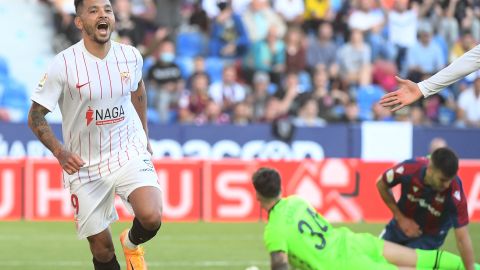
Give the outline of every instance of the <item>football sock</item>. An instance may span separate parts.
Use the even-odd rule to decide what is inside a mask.
[[[99,261],[94,258],[93,259],[94,269],[97,270],[120,270],[120,266],[115,255],[114,255],[112,259],[108,262],[104,263]]]
[[[134,218],[132,227],[129,232],[128,236],[129,240],[132,244],[137,245],[141,244],[149,240],[155,236],[159,229],[160,229],[161,225],[156,229],[152,231],[150,230],[145,229],[137,218]]]
[[[132,243],[130,239],[130,229],[127,235],[128,236],[124,238],[124,242],[123,243],[128,249],[132,249],[132,250],[137,248],[139,246],[137,245]]]
[[[416,249],[417,257],[417,268],[434,269],[457,269],[461,270],[465,269],[463,265],[462,259],[458,256],[446,251],[438,250],[424,250]]]

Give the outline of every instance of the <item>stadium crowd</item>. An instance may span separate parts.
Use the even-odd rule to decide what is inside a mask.
[[[115,39],[136,46],[144,56],[143,72],[149,98],[148,120],[154,123],[227,124],[269,123],[277,119],[290,119],[297,126],[322,126],[332,122],[357,123],[363,121],[409,121],[416,125],[452,125],[466,127],[480,127],[480,73],[470,75],[439,94],[394,113],[376,103],[382,95],[397,88],[396,75],[418,82],[441,69],[476,45],[480,38],[480,0],[255,0],[111,0],[117,18]],[[58,52],[79,40],[80,35],[73,23],[74,13],[73,0],[41,0],[51,7],[57,36],[52,43],[54,50]],[[0,119],[8,120],[8,107],[0,101]]]

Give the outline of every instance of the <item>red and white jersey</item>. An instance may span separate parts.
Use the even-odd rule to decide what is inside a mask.
[[[58,103],[63,118],[62,127],[64,145],[69,150],[79,155],[86,163],[77,174],[69,175],[64,172],[64,179],[65,185],[73,181],[78,180],[82,182],[98,180],[116,170],[133,157],[141,155],[150,155],[146,149],[147,139],[139,117],[131,101],[131,91],[136,91],[142,76],[143,59],[137,49],[131,46],[125,45],[112,41],[110,50],[104,59],[99,59],[88,52],[82,40],[57,55],[30,99],[53,112]]]

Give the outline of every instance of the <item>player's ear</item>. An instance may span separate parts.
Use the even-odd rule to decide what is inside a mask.
[[[81,31],[83,30],[83,24],[82,20],[81,20],[79,15],[76,15],[74,21],[75,26]]]

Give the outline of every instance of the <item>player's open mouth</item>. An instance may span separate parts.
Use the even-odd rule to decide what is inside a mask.
[[[97,30],[98,30],[100,34],[105,35],[108,33],[108,29],[109,27],[107,23],[105,22],[99,22],[101,23],[97,24]]]

